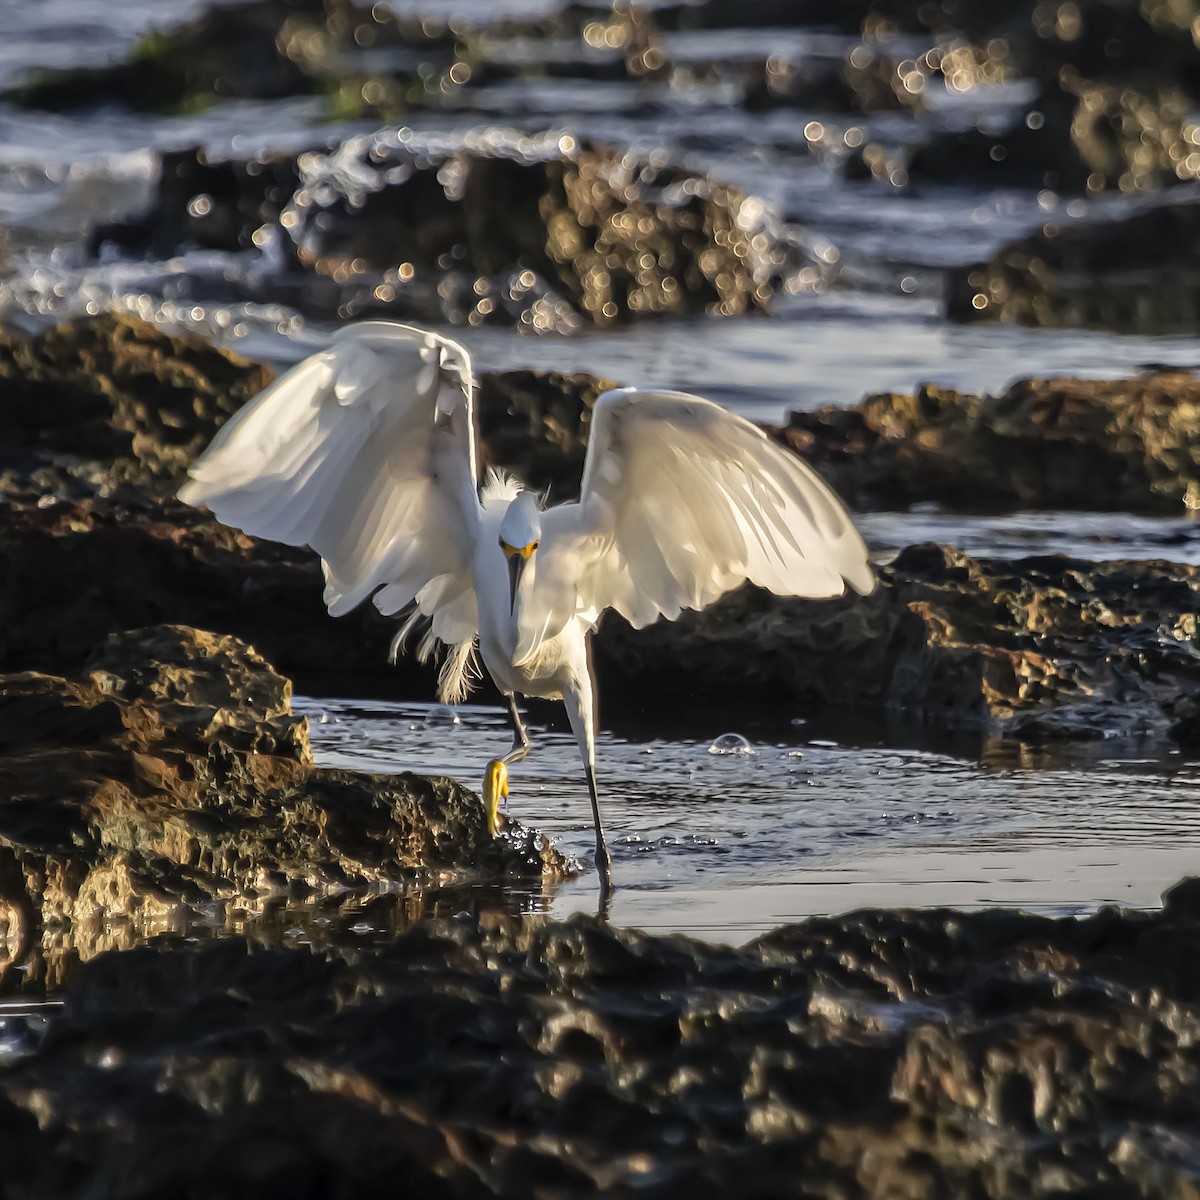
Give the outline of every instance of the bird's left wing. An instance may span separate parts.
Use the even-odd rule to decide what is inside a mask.
[[[326,580],[325,599],[332,615],[345,613],[373,594],[379,611],[393,614],[414,600],[425,615],[433,618],[433,634],[447,644],[464,641],[477,631],[477,607],[471,572],[472,547],[479,520],[471,364],[465,349],[450,340],[398,323],[375,321],[347,326],[334,335],[332,347],[299,363],[233,416],[190,470],[179,496],[188,503],[209,508],[219,520],[253,535],[296,546],[308,545],[322,557]]]
[[[542,567],[552,567],[563,577],[542,593],[559,597],[558,611],[539,614],[537,625],[543,634],[556,632],[571,615],[594,616],[611,606],[638,628],[662,616],[673,619],[685,608],[700,609],[748,580],[779,595],[825,597],[843,594],[847,583],[858,592],[870,592],[875,582],[863,542],[840,500],[806,464],[768,438],[757,426],[709,401],[684,393],[622,389],[601,395],[594,409],[579,503],[561,506],[543,514]]]

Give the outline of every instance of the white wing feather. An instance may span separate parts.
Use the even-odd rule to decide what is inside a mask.
[[[326,602],[333,615],[345,613],[373,594],[380,612],[393,614],[414,601],[433,622],[432,635],[449,644],[473,639],[479,622],[471,570],[471,549],[479,522],[471,366],[467,352],[456,343],[405,325],[375,320],[345,327],[334,336],[332,348],[307,359],[277,380],[228,421],[193,468],[179,496],[188,503],[208,507],[220,521],[253,535],[315,550],[324,561]]]
[[[770,440],[757,426],[707,400],[683,393],[622,389],[601,395],[594,409],[579,503],[543,513],[542,573],[552,557],[564,580],[573,579],[574,612],[545,612],[535,622],[543,633],[553,633],[575,614],[591,619],[606,608],[613,607],[636,627],[706,606],[747,580],[782,596],[828,597],[843,594],[846,583],[863,594],[875,587],[866,547],[839,499],[806,464]]]

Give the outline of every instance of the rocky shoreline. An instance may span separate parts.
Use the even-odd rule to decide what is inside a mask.
[[[1085,919],[1037,917],[1016,912],[868,911],[784,927],[739,950],[609,928],[588,920],[429,921],[378,948],[328,951],[264,949],[233,939],[195,949],[150,948],[100,956],[74,973],[59,1013],[10,1018],[0,1090],[7,1193],[18,1198],[92,1195],[100,1178],[111,1196],[190,1195],[427,1195],[452,1197],[554,1195],[797,1195],[836,1197],[1186,1196],[1196,1107],[1193,1046],[1200,1035],[1197,884],[1177,885],[1157,913],[1104,909]]]
[[[172,499],[186,464],[246,393],[270,378],[268,370],[191,337],[167,335],[132,318],[109,316],[59,327],[30,342],[0,344],[0,371],[8,374],[12,397],[2,489],[8,500],[0,556],[12,585],[5,603],[0,668],[76,672],[106,637],[134,627],[176,622],[244,639],[301,684],[347,671],[399,695],[431,696],[433,671],[407,659],[385,662],[393,625],[369,609],[332,621],[320,601],[320,566],[308,552],[254,541]],[[704,702],[760,692],[825,705],[900,711],[919,725],[987,730],[1027,738],[1135,737],[1192,743],[1200,681],[1196,646],[1200,593],[1196,568],[1168,562],[1096,563],[1058,557],[987,561],[946,547],[913,546],[878,571],[881,585],[871,597],[817,603],[783,600],[744,590],[707,611],[634,633],[610,615],[596,642],[606,700],[643,705],[676,693]],[[1174,371],[1111,381],[1024,380],[996,398],[927,387],[912,395],[867,396],[858,406],[797,413],[773,435],[811,462],[852,505],[879,509],[934,502],[957,508],[1050,507],[1186,512],[1200,502],[1200,386],[1192,373]],[[479,402],[485,458],[566,499],[578,490],[591,403],[611,381],[517,370],[483,376]]]
[[[113,634],[91,654],[82,669],[64,676],[32,671],[0,675],[0,928],[16,960],[53,956],[63,938],[77,955],[102,946],[117,925],[136,938],[173,924],[221,925],[232,909],[284,900],[312,905],[337,896],[410,893],[487,882],[552,883],[578,870],[539,835],[512,822],[500,838],[491,838],[478,797],[450,780],[405,775],[380,777],[314,768],[306,721],[290,714],[291,684],[242,641],[177,624]]]
[[[832,1200],[1197,1197],[1200,879],[1178,883],[1155,911],[867,910],[780,927],[739,949],[543,915],[585,867],[515,821],[491,839],[478,796],[455,780],[410,773],[382,776],[319,768],[292,693],[432,698],[435,668],[385,661],[395,626],[370,609],[329,619],[313,555],[243,536],[173,498],[188,465],[232,412],[273,379],[273,368],[168,327],[173,313],[255,335],[375,316],[481,330],[482,345],[523,333],[612,337],[674,365],[714,329],[769,329],[683,375],[719,387],[760,368],[784,389],[822,336],[856,373],[856,338],[879,337],[901,370],[906,335],[961,322],[1195,334],[1200,308],[1195,182],[1200,181],[1200,8],[1194,0],[660,0],[652,7],[587,0],[534,16],[427,17],[362,0],[204,0],[133,41],[68,3],[40,23],[15,10],[0,99],[8,119],[0,279],[14,324],[0,334],[0,1194],[15,1200],[273,1197],[820,1197]],[[818,826],[871,877],[889,852],[948,847],[951,872],[1004,839],[1007,894],[1031,902],[1047,837],[1075,838],[1090,871],[1086,904],[1128,883],[1187,872],[1200,715],[1200,566],[988,553],[924,542],[885,547],[872,596],[815,603],[742,590],[704,612],[635,632],[610,614],[594,645],[603,721],[616,731],[676,710],[812,721],[793,741],[673,773],[669,838],[635,815],[618,867],[649,863],[652,885],[737,937],[759,900],[733,862],[846,908],[819,870]],[[993,396],[929,385],[793,414],[767,434],[809,462],[859,512],[944,516],[1050,510],[1182,519],[1200,512],[1200,380],[1127,345],[1098,364],[1149,362],[1127,379],[1023,378]],[[479,379],[480,458],[564,499],[577,493],[595,397],[623,379],[509,369]],[[1041,335],[975,330],[1004,375],[1082,359]],[[826,708],[903,738],[829,744]],[[939,756],[946,731],[988,735],[979,762]],[[724,826],[699,853],[698,795],[719,801]],[[114,296],[163,326],[115,313],[44,327],[54,314],[102,311]],[[1121,773],[1137,762],[1169,763],[1149,793]],[[783,795],[754,790],[786,753]],[[1111,753],[1120,768],[1074,770]]]

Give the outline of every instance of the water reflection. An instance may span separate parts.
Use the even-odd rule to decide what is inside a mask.
[[[601,735],[598,753],[602,798],[618,882],[614,921],[735,941],[808,913],[842,911],[857,904],[980,904],[1009,893],[1015,870],[1029,884],[1017,903],[1066,912],[1106,902],[1154,903],[1163,888],[1188,869],[1200,842],[1197,765],[1168,750],[1135,745],[1055,747],[919,733],[898,721],[849,723],[815,712],[797,726],[792,712],[758,724],[738,721],[755,754],[709,755],[712,734],[728,728],[728,713],[679,713],[672,728],[641,713]],[[502,710],[465,705],[450,737],[425,725],[422,705],[304,700],[300,705],[323,722],[313,728],[316,754],[327,765],[377,771],[412,770],[455,776],[469,784],[507,736]],[[551,710],[538,710],[531,724],[535,752],[513,772],[511,804],[519,819],[547,831],[566,850],[586,859],[591,837],[588,803],[572,737]],[[593,908],[594,876],[565,884],[549,906],[556,915]]]

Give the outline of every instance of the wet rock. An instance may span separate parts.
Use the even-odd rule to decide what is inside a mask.
[[[0,374],[7,374],[6,405],[0,407],[0,491],[7,502],[0,538],[0,566],[8,585],[0,595],[0,666],[6,669],[75,669],[107,635],[135,625],[179,622],[229,633],[249,641],[305,686],[353,678],[355,688],[392,688],[408,695],[433,695],[435,673],[406,655],[393,668],[386,660],[395,625],[367,606],[341,620],[330,619],[323,604],[320,564],[309,551],[253,540],[172,498],[186,467],[234,409],[272,379],[270,371],[188,336],[175,336],[132,318],[108,316],[57,327],[36,339],[0,342]],[[612,383],[589,376],[519,371],[485,374],[480,381],[479,406],[484,461],[514,470],[530,484],[564,498],[579,486],[590,405]]]
[[[1191,33],[1189,7],[1124,0],[1055,0],[1049,3],[1011,5],[927,5],[925,22],[950,41],[925,55],[924,65],[943,74],[952,90],[966,90],[977,81],[1023,80],[1034,93],[1032,99],[1006,115],[993,110],[964,127],[950,114],[936,122],[919,145],[907,136],[905,168],[914,180],[1052,189],[1068,193],[1149,192],[1197,177],[1200,160],[1194,152],[1197,129],[1191,110],[1200,94],[1200,54]],[[902,11],[885,13],[881,7],[877,19],[903,29],[909,19]],[[900,146],[880,147],[894,153]]]
[[[502,840],[489,837],[479,799],[450,780],[359,775],[313,768],[306,721],[291,715],[291,684],[242,641],[171,624],[114,635],[98,647],[81,670],[67,677],[33,672],[0,676],[0,856],[6,863],[7,899],[20,879],[20,899],[43,928],[128,921],[141,930],[184,912],[212,915],[212,906],[277,896],[298,897],[510,876],[537,880],[561,875],[568,864],[539,837],[514,825]]]
[[[981,397],[927,384],[910,394],[885,393],[869,396],[852,408],[824,408],[792,415],[777,436],[818,468],[849,503],[858,508],[902,508],[914,502],[931,502],[975,512],[1018,507],[1169,513],[1193,510],[1200,502],[1200,380],[1190,371],[1162,370],[1122,380],[1034,379],[1020,380],[999,396]]]
[[[1060,80],[1044,86],[1033,103],[1008,128],[972,128],[938,133],[909,156],[908,169],[913,178],[951,183],[977,181],[993,186],[1044,188],[1070,193],[1111,191],[1147,192],[1200,177],[1200,159],[1193,150],[1197,127],[1191,117],[1192,99],[1180,88],[1146,82],[1136,86],[1125,81],[1091,80],[1067,71]]]
[[[8,583],[1,600],[0,663],[8,669],[76,669],[109,634],[134,625],[181,622],[236,635],[258,647],[272,662],[310,687],[324,676],[356,679],[361,688],[372,678],[412,694],[434,694],[434,675],[405,656],[394,669],[385,661],[395,625],[366,607],[339,621],[330,618],[322,601],[323,583],[319,561],[311,553],[251,539],[176,501],[94,497],[43,504],[9,504],[0,536],[0,566]]]
[[[946,0],[932,5],[921,0],[740,0],[688,0],[684,3],[655,5],[653,15],[660,28],[672,30],[818,27],[847,33],[948,32],[964,31],[975,37],[1027,16],[1034,6],[1030,0]]]
[[[642,316],[704,312],[725,315],[766,309],[796,253],[762,202],[699,176],[578,142],[568,135],[541,138],[493,137],[489,145],[455,154],[429,154],[393,132],[349,140],[327,154],[308,152],[295,161],[300,185],[288,192],[290,165],[278,156],[245,164],[213,163],[196,149],[167,159],[153,211],[93,235],[94,247],[108,240],[160,254],[194,240],[221,247],[261,246],[265,257],[251,290],[327,316],[390,315],[405,319],[522,325],[537,329],[571,329],[585,323],[607,326]]]
[[[81,967],[48,1034],[0,1072],[1,1137],[23,1139],[6,1184],[15,1196],[83,1196],[98,1176],[123,1180],[122,1194],[272,1195],[318,1178],[386,1197],[417,1186],[430,1195],[465,1197],[546,1193],[716,1197],[795,1194],[830,1197],[1190,1195],[1190,1131],[1199,1115],[1190,1048],[1200,1035],[1197,920],[1171,903],[1157,914],[1107,909],[1084,919],[1039,917],[1010,911],[866,912],[790,925],[738,950],[573,921],[431,922],[379,948],[339,952],[254,950],[235,940],[193,950],[149,949],[103,956]]]
[[[759,112],[785,107],[796,107],[812,112],[854,112],[901,111],[922,108],[927,75],[916,61],[899,62],[864,45],[852,49],[844,60],[810,57],[796,62],[780,57],[769,58],[747,81],[743,100],[748,109]]]
[[[330,117],[345,120],[374,116],[393,121],[412,109],[455,105],[467,89],[511,78],[549,77],[588,80],[627,80],[665,77],[667,66],[653,21],[641,9],[570,5],[524,18],[479,12],[471,19],[395,14],[388,6],[340,0],[254,0],[235,6],[216,4],[203,9],[190,21],[142,36],[127,60],[99,68],[34,71],[6,97],[22,106],[60,111],[116,103],[138,111],[192,112],[227,99],[263,100],[312,95],[321,98]]]
[[[299,173],[294,155],[266,151],[248,160],[211,160],[200,147],[161,152],[157,202],[153,209],[139,218],[98,226],[89,233],[89,251],[96,255],[105,244],[129,251],[147,250],[166,258],[184,245],[223,251],[251,250],[255,232],[278,215],[299,184]]]
[[[0,336],[0,373],[4,394],[0,407],[0,442],[11,473],[3,488],[9,495],[23,491],[46,494],[41,482],[30,474],[56,463],[97,489],[178,477],[209,440],[221,422],[272,380],[271,370],[188,334],[172,334],[118,313],[95,318],[66,322],[31,339],[16,335]]]
[[[957,321],[1000,321],[1047,327],[1088,326],[1143,333],[1193,331],[1200,316],[1200,260],[1195,249],[1200,222],[1200,205],[1189,203],[1162,206],[1117,220],[1088,219],[1044,225],[1041,230],[998,251],[991,259],[948,273],[947,315]],[[1200,167],[1200,154],[1190,153]]]
[[[417,52],[454,62],[455,35],[444,22],[399,19],[382,5],[358,5],[342,0],[255,0],[237,5],[212,4],[186,23],[144,34],[127,60],[103,67],[66,70],[37,70],[7,98],[23,106],[60,111],[114,102],[138,111],[192,112],[224,99],[268,100],[315,93],[336,96],[356,74],[357,59],[366,51],[397,50],[394,70],[386,73],[400,98],[411,99],[421,82],[416,62],[407,63],[402,52]],[[356,80],[360,91],[370,77]]]
[[[554,503],[577,498],[583,470],[591,411],[599,395],[619,384],[584,373],[567,374],[526,370],[487,373],[482,376],[476,402],[481,436],[487,463],[512,471],[529,486],[540,491],[548,489]]]
[[[749,703],[758,697],[886,708],[933,729],[976,729],[1029,740],[1116,738],[1192,739],[1200,677],[1196,633],[1200,602],[1200,572],[1194,567],[1165,562],[1089,562],[1058,555],[1008,561],[976,559],[950,547],[917,544],[904,550],[880,574],[880,586],[872,596],[823,602],[781,599],[747,588],[701,613],[686,613],[676,622],[634,631],[610,614],[602,627],[596,648],[603,695],[646,702],[649,696],[685,695]]]

